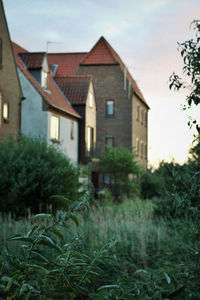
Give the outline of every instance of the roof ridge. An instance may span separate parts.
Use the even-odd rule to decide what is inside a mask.
[[[68,55],[77,54],[88,54],[88,52],[57,52],[53,53],[55,52],[50,53],[52,52],[48,53],[48,55],[66,55],[70,54]]]

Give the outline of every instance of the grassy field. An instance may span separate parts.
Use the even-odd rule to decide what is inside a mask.
[[[86,210],[81,212],[78,217],[79,221],[79,227],[71,221],[67,229],[61,229],[64,237],[64,244],[70,245],[73,252],[77,252],[84,256],[85,255],[95,262],[95,271],[98,275],[94,274],[87,287],[87,297],[78,298],[74,297],[68,299],[199,299],[200,295],[198,282],[199,278],[198,259],[194,244],[191,238],[191,234],[196,230],[196,226],[191,220],[183,219],[163,219],[154,215],[154,204],[150,201],[143,201],[137,199],[127,201],[123,204],[100,207],[91,207],[89,211]],[[30,217],[23,220],[15,221],[10,216],[4,219],[0,218],[0,251],[2,252],[7,243],[6,241],[9,236],[18,233],[23,234],[27,232],[31,226],[35,226],[39,222],[33,223]],[[20,246],[20,242],[9,242],[9,248],[11,252],[18,253]]]

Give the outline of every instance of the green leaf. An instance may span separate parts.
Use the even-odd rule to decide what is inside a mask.
[[[51,232],[56,235],[59,239],[64,240],[64,237],[62,233],[59,229],[55,227],[52,227],[48,230]]]
[[[103,286],[99,288],[98,287],[98,291],[105,289],[117,289],[121,287],[118,285],[105,285]]]
[[[47,263],[49,262],[48,259],[39,253],[35,251],[32,251],[31,254],[32,254],[31,257],[33,259],[35,259],[42,262]]]
[[[44,235],[41,235],[39,240],[37,244],[41,244],[49,247],[52,248],[56,249],[58,252],[62,253],[62,249],[49,237]]]
[[[171,283],[171,279],[167,273],[164,273],[167,283],[170,284]]]
[[[79,225],[79,223],[78,219],[76,215],[72,213],[70,213],[69,217],[74,221],[77,226]]]
[[[22,241],[26,242],[33,243],[33,239],[25,235],[23,236],[19,235],[15,235],[10,237],[6,240],[10,241],[14,241],[12,240],[18,241]]]
[[[35,215],[31,218],[34,219],[46,219],[53,220],[54,219],[52,215],[50,214],[41,213],[36,215]]]
[[[15,281],[16,281],[17,277],[18,279],[20,275],[20,273],[15,274],[12,278],[11,277],[6,287],[5,291],[7,292]]]

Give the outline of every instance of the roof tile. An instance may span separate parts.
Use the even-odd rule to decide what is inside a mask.
[[[38,69],[42,68],[42,65],[44,60],[45,54],[46,56],[45,52],[40,52],[34,53],[24,52],[22,53],[18,53],[18,54],[23,61],[29,70],[30,69]]]
[[[86,104],[87,97],[88,93],[89,85],[93,77],[89,76],[66,76],[64,77],[55,77],[54,79],[66,97],[68,98],[70,102],[74,105]]]
[[[22,48],[18,45],[14,43],[12,43],[16,61],[17,65],[24,74],[33,85],[52,108],[57,109],[63,112],[73,116],[77,118],[80,118],[80,116],[72,107],[68,102],[64,95],[63,95],[57,87],[57,86],[52,77],[53,75],[50,74],[48,82],[48,91],[43,89],[37,81],[25,67],[24,64],[21,59],[18,55]]]

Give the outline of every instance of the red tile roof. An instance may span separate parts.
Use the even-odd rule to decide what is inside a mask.
[[[53,75],[49,76],[48,85],[48,91],[43,89],[37,81],[25,67],[25,66],[18,54],[24,48],[22,48],[18,45],[14,43],[12,43],[16,61],[16,64],[41,95],[52,108],[57,109],[62,112],[66,113],[73,116],[77,118],[80,118],[80,116],[72,107],[68,102],[64,95],[63,95],[57,87],[52,77],[52,76]]]
[[[73,105],[87,104],[86,103],[87,97],[90,83],[93,77],[89,76],[66,76],[64,77],[55,77],[54,79],[57,84],[64,94],[69,100]]]
[[[85,57],[88,54],[86,53],[58,53],[52,54],[54,53],[49,53],[48,56],[48,61],[50,66],[54,64],[57,64],[58,66],[57,73],[56,71],[56,76],[69,76],[74,75],[74,74],[80,63]]]
[[[104,37],[101,37],[95,45],[90,51],[89,53],[64,53],[48,54],[49,64],[58,64],[58,69],[55,76],[65,76],[74,75],[79,65],[83,64],[84,65],[98,64],[102,65],[107,64],[119,64],[123,73],[126,67],[126,74],[127,78],[131,83],[134,92],[145,105],[149,108],[149,107],[143,95],[136,82],[132,76],[119,56],[107,41]]]
[[[29,70],[30,69],[41,69],[44,60],[45,54],[46,56],[45,52],[37,52],[33,53],[25,52],[26,53],[22,52],[24,53],[18,53],[18,54],[23,61]]]
[[[81,64],[104,64],[108,63],[108,59],[109,55],[113,58],[111,59],[110,57],[110,64],[113,59],[113,64],[117,62],[120,66],[123,73],[124,72],[126,67],[126,75],[128,80],[130,80],[134,92],[147,107],[149,108],[149,107],[143,95],[136,82],[133,78],[132,76],[119,56],[107,41],[104,37],[101,37],[95,45],[91,50],[88,55],[83,61]],[[105,55],[102,54],[103,50],[105,53]]]
[[[84,59],[82,62],[82,64],[105,64],[118,64],[118,62],[114,56],[112,52],[113,52],[110,46],[103,37],[101,37]]]

